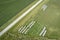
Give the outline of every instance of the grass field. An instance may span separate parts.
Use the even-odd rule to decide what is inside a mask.
[[[60,40],[60,31],[59,33],[60,29],[60,8],[59,10],[60,6],[60,3],[59,5],[60,0],[56,1],[58,0],[45,0],[40,4],[34,9],[32,9],[34,10],[29,13],[31,14],[29,14],[20,21],[11,29],[4,35],[0,38],[3,40],[3,39],[8,40],[8,39],[11,40],[18,40],[16,39],[21,40]],[[18,30],[23,26],[23,27],[26,26],[26,27],[33,21],[35,21],[34,25],[30,28],[31,29],[28,28],[26,29],[29,29],[28,32],[26,34],[22,33],[21,34]],[[46,33],[44,37],[39,35],[41,32],[44,26],[45,27],[46,27],[47,32]],[[46,9],[42,8],[44,5],[48,7]]]
[[[60,31],[59,33],[60,29],[60,16],[59,18],[60,14],[60,8],[59,10],[60,6],[59,3],[60,1],[58,0],[59,1],[55,0],[51,0],[46,4],[44,5],[47,5],[47,9],[45,11],[43,10],[40,11],[40,9],[37,15],[35,16],[38,17],[34,20],[37,20],[37,23],[32,27],[28,33],[32,35],[36,34],[34,35],[39,34],[39,32],[41,28],[42,27],[46,26],[47,28],[47,32],[45,36],[48,38],[50,38],[55,39],[53,38],[57,39],[60,38]]]
[[[0,0],[0,27],[9,20],[16,15],[18,14],[16,13],[18,13],[28,5],[32,2],[35,0],[29,0],[31,1],[27,0],[26,1],[24,0],[17,0],[19,1],[15,0]],[[27,2],[28,2],[28,3],[27,4]]]

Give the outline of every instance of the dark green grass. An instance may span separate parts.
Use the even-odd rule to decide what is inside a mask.
[[[17,12],[19,12],[32,2],[35,0],[0,0],[0,26],[1,26],[13,17],[19,13]]]

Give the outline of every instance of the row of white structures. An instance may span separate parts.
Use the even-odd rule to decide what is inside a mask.
[[[19,27],[21,28],[17,31],[20,33],[27,34],[28,31],[32,28],[35,23],[35,21],[30,22],[27,26],[25,26]],[[39,36],[45,36],[45,35],[47,31],[45,25],[44,27],[40,33]]]
[[[41,36],[45,36],[45,35],[47,31],[45,26],[40,33],[39,35]]]
[[[23,27],[23,26],[18,30],[21,34],[22,33],[26,34],[27,33],[29,29],[33,28],[32,27],[35,23],[35,21],[32,21],[32,22],[28,24],[28,25]]]

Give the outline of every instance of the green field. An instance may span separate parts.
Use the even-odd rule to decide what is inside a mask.
[[[60,6],[60,3],[59,5],[60,0],[56,1],[58,0],[50,0],[46,5],[48,6],[46,10],[45,11],[41,10],[39,10],[38,14],[35,16],[38,17],[34,20],[37,20],[38,24],[37,22],[33,27],[33,28],[30,29],[29,34],[34,35],[35,34],[36,36],[36,32],[38,35],[40,30],[39,29],[39,28],[42,29],[40,28],[46,26],[47,28],[47,35],[46,33],[45,37],[55,39],[53,38],[58,39],[60,38],[60,31],[59,33],[60,29],[60,8],[59,10]],[[32,32],[33,32],[33,33],[32,34]]]
[[[23,9],[30,4],[30,3],[34,1],[35,0],[29,0],[31,1],[27,0],[0,0],[0,26],[1,26],[7,22],[9,20],[16,15]],[[27,2],[28,2],[28,3],[27,4]]]
[[[7,39],[12,40],[60,40],[60,31],[59,33],[60,29],[60,3],[59,5],[60,0],[45,0],[34,9],[32,10],[34,11],[29,12],[31,13],[26,16],[20,21],[15,25],[14,26],[14,27],[10,29],[7,33],[4,33],[6,34],[2,36],[1,39],[4,40],[9,40]],[[28,32],[26,34],[22,33],[21,34],[18,30],[23,26],[23,27],[26,26],[26,27],[33,21],[35,21],[35,23],[32,27],[32,29],[31,27],[29,31],[28,29]],[[39,35],[45,25],[47,32],[45,36],[44,37]],[[48,7],[44,10],[42,9],[43,5],[46,5]],[[32,2],[32,4],[33,4],[33,3]],[[23,11],[23,10],[22,9],[22,11]]]

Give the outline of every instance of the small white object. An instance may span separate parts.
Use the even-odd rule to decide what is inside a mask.
[[[20,31],[20,34],[26,27],[25,25]]]
[[[44,37],[47,31],[45,30],[42,36]]]
[[[23,27],[24,26],[20,27],[21,28],[17,31],[20,31]]]
[[[39,35],[41,35],[39,36],[43,35],[44,31],[45,33],[46,28],[45,26]]]
[[[48,6],[47,5],[43,5],[42,8],[44,12]]]
[[[26,34],[31,27],[35,24],[35,20],[25,32],[24,34]]]

